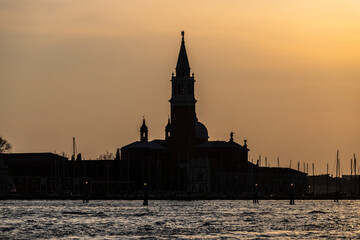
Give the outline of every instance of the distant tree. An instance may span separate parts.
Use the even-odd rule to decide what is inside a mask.
[[[0,153],[2,153],[11,152],[12,146],[8,141],[1,136],[0,137]]]
[[[115,154],[111,152],[107,151],[105,153],[98,155],[100,156],[96,159],[99,160],[114,160],[115,158]]]

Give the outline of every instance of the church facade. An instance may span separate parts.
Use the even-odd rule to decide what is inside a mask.
[[[128,184],[128,191],[138,191],[144,188],[142,184],[146,183],[150,191],[159,192],[173,192],[236,195],[253,192],[256,184],[265,191],[288,192],[290,184],[296,182],[296,190],[302,193],[306,186],[306,175],[295,170],[282,168],[263,168],[248,162],[248,154],[249,150],[246,140],[241,144],[234,141],[232,132],[229,141],[209,141],[207,128],[198,119],[196,114],[195,83],[194,74],[192,74],[185,46],[184,32],[182,32],[181,44],[176,67],[176,74],[172,73],[171,82],[171,97],[170,101],[171,110],[170,117],[165,128],[165,138],[149,141],[148,128],[144,118],[140,131],[140,139],[121,148],[122,175]],[[278,185],[273,187],[271,182]]]

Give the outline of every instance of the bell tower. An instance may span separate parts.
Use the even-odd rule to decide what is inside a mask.
[[[149,141],[148,140],[148,127],[147,127],[145,122],[145,118],[143,118],[143,123],[141,127],[140,128],[140,141],[145,142]]]
[[[172,91],[171,98],[169,101],[171,105],[171,144],[173,149],[177,154],[190,156],[194,151],[196,142],[195,133],[196,117],[195,108],[196,100],[194,94],[194,75],[190,76],[190,67],[185,46],[184,31],[181,32],[182,37],[180,49],[176,67],[176,76],[172,75]]]

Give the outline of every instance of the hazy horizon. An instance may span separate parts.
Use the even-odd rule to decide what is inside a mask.
[[[185,40],[191,68],[195,75],[195,92],[197,117],[208,129],[210,140],[229,140],[230,131],[235,132],[234,139],[241,145],[246,138],[250,149],[249,160],[254,159],[254,164],[261,153],[263,165],[267,156],[270,166],[277,166],[277,156],[282,167],[288,167],[291,159],[293,168],[297,168],[298,160],[302,171],[304,162],[315,165],[317,174],[326,173],[326,163],[332,174],[337,150],[340,150],[342,174],[350,174],[350,161],[354,153],[360,160],[360,24],[360,1],[323,1],[311,2],[289,1],[164,1],[54,1],[36,0],[32,1],[0,1],[0,134],[13,145],[13,152],[65,152],[70,156],[72,151],[72,137],[76,137],[77,149],[85,159],[94,159],[106,151],[114,152],[119,148],[139,139],[139,128],[145,115],[149,131],[149,139],[164,139],[164,130],[170,110],[170,79],[175,67],[181,39],[180,32],[185,30]]]

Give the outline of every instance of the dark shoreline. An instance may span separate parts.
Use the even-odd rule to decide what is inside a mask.
[[[79,196],[8,196],[6,197],[0,197],[0,200],[82,200],[86,199],[91,200],[143,200],[143,198],[138,196],[113,196],[109,197],[103,196],[91,196],[87,197]],[[174,200],[185,201],[208,200],[253,200],[253,197],[246,197],[212,196],[150,196],[148,201],[155,200]],[[300,196],[295,198],[295,200],[334,200],[334,196]],[[290,200],[290,197],[259,197],[258,200]],[[360,200],[360,196],[343,196],[338,198],[340,200]]]

